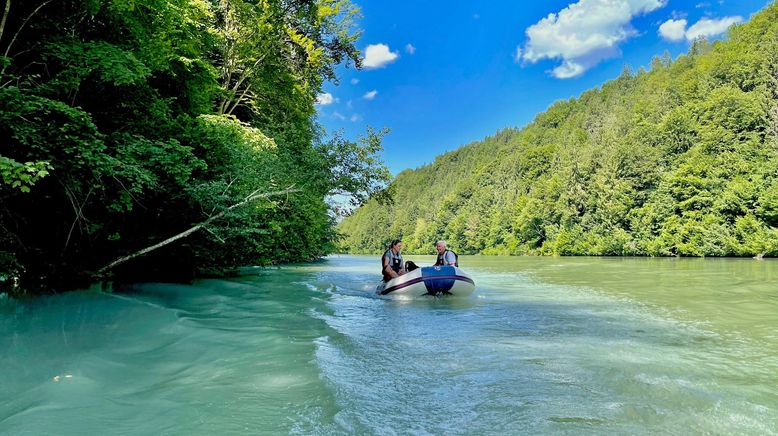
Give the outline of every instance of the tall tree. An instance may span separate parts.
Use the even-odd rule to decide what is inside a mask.
[[[228,272],[240,265],[309,259],[322,255],[335,245],[334,218],[326,199],[331,191],[344,190],[361,198],[377,190],[388,176],[381,162],[375,159],[381,143],[374,140],[355,147],[344,147],[341,140],[326,141],[315,120],[314,100],[324,80],[335,80],[334,70],[339,63],[359,64],[359,54],[353,44],[359,33],[354,24],[358,10],[346,0],[213,0],[39,0],[28,2],[4,1],[0,31],[0,141],[0,291],[67,289],[88,283],[93,272],[114,259],[154,245],[204,221],[204,231],[121,265],[114,272],[118,278],[137,279],[156,277],[182,278],[195,274]],[[229,209],[254,193],[281,190],[293,185],[297,188],[283,197],[262,197],[246,207]]]

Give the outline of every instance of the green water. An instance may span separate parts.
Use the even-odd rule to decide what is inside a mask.
[[[230,280],[203,280],[191,286],[147,284],[119,293],[81,292],[23,301],[0,300],[0,434],[182,434],[752,434],[778,434],[778,262],[749,260],[461,257],[461,262],[477,283],[472,297],[399,301],[376,298],[370,292],[378,278],[376,258],[336,256],[322,262],[281,268]],[[432,258],[415,257],[425,264]]]

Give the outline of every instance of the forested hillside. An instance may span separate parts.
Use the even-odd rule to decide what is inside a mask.
[[[188,278],[200,274],[222,273],[238,266],[313,259],[334,249],[335,220],[325,199],[334,192],[365,199],[388,179],[388,172],[376,158],[382,132],[369,131],[356,143],[339,137],[325,143],[315,117],[314,101],[324,80],[336,80],[335,67],[344,64],[359,67],[361,55],[354,45],[359,33],[353,22],[360,12],[346,0],[1,0],[0,17],[0,292],[52,291],[82,286],[107,275],[131,280]],[[203,229],[111,270],[103,269],[113,260],[161,242],[211,218]]]
[[[673,61],[667,55],[653,59],[649,71],[624,71],[620,77],[568,101],[557,102],[523,129],[506,129],[489,138],[440,156],[430,165],[400,173],[392,183],[393,203],[370,201],[341,223],[344,251],[363,253],[380,251],[390,239],[402,237],[406,253],[432,253],[434,240],[444,239],[459,253],[512,254],[702,256],[778,256],[778,6],[774,2],[745,24],[732,27],[726,40],[711,44],[699,39],[686,54]]]

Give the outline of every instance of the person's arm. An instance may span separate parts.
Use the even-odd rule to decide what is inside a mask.
[[[445,264],[450,266],[454,266],[456,263],[456,257],[453,252],[449,251],[447,251],[445,257]]]

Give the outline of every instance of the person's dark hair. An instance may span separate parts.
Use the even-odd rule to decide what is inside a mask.
[[[400,239],[395,239],[394,241],[393,239],[389,246],[389,249],[394,248],[397,244],[402,242],[402,240]]]

